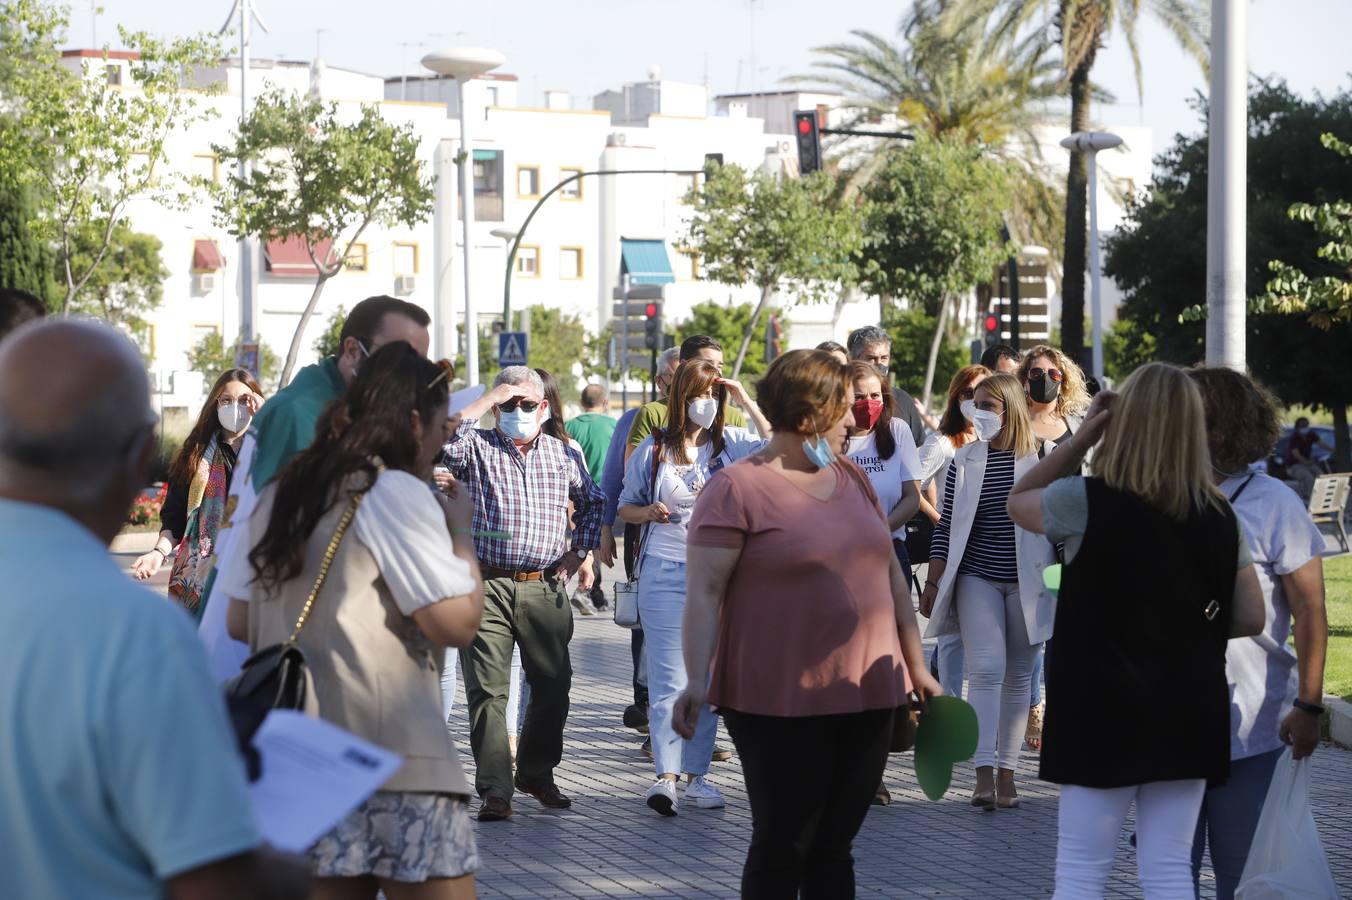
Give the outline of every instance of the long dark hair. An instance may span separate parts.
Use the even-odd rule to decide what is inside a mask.
[[[219,377],[208,394],[196,423],[181,447],[169,469],[168,478],[171,483],[191,483],[208,445],[223,430],[219,422],[217,411],[219,398],[229,384],[237,382],[243,383],[253,392],[262,395],[262,389],[247,369],[235,368],[226,371]]]
[[[322,517],[341,499],[340,492],[349,477],[360,472],[367,477],[354,488],[358,491],[370,488],[379,473],[373,458],[377,457],[391,470],[414,472],[420,447],[413,429],[412,414],[415,410],[426,428],[439,408],[446,408],[448,397],[447,378],[441,377],[443,369],[400,340],[383,346],[361,365],[357,376],[344,395],[332,402],[319,419],[314,442],[284,469],[278,478],[271,516],[262,538],[249,555],[258,583],[275,586],[298,576],[304,568],[306,544]]]
[[[851,392],[855,382],[861,379],[870,377],[877,378],[880,384],[883,407],[880,415],[872,430],[880,459],[890,460],[896,449],[896,441],[890,426],[895,410],[895,400],[890,383],[890,378],[875,366],[860,360],[853,360],[848,364]]]
[[[555,377],[548,371],[541,368],[533,369],[543,382],[543,396],[549,405],[550,417],[540,426],[543,433],[567,444],[571,440],[564,427],[563,412],[563,407]]]
[[[717,367],[709,361],[697,358],[686,361],[676,371],[667,400],[667,425],[654,435],[655,447],[659,459],[667,458],[680,465],[691,462],[685,456],[685,430],[688,418],[688,403],[711,388],[718,405],[714,421],[708,429],[715,458],[722,453],[725,445],[723,433],[727,398],[726,388],[714,381],[720,377]]]

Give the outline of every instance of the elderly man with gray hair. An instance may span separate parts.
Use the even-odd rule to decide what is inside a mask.
[[[211,898],[305,896],[308,888],[300,871],[271,871],[263,859],[236,738],[189,616],[126,577],[108,553],[158,449],[144,363],[126,338],[102,324],[66,320],[23,326],[0,344],[0,604],[0,632],[9,644],[0,661],[0,759],[0,896]]]
[[[496,378],[493,389],[465,410],[462,423],[444,449],[443,464],[474,501],[474,539],[484,581],[484,612],[477,638],[461,655],[476,766],[476,790],[483,800],[479,821],[499,821],[511,816],[513,789],[527,793],[549,808],[568,808],[572,803],[555,785],[552,771],[561,762],[572,672],[568,646],[574,625],[565,585],[599,543],[604,496],[587,473],[577,453],[539,429],[548,408],[540,376],[524,365],[505,368]],[[513,648],[518,645],[531,697],[518,744],[514,779],[505,719]],[[491,409],[497,421],[494,430],[477,428],[478,419]],[[571,542],[567,512],[570,501],[575,509]],[[585,572],[580,589],[591,587]]]

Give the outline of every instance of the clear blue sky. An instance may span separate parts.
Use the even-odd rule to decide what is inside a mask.
[[[774,88],[782,77],[811,72],[812,47],[846,39],[850,29],[869,29],[891,35],[908,3],[873,0],[699,0],[582,0],[566,5],[553,0],[500,0],[473,4],[440,0],[255,0],[272,33],[257,35],[254,51],[262,56],[311,59],[319,39],[326,62],[378,74],[416,73],[423,48],[400,44],[493,46],[508,57],[504,70],[520,76],[522,104],[537,106],[542,90],[569,90],[577,107],[589,107],[592,94],[645,77],[650,64],[660,65],[665,78],[709,83],[712,93]],[[1249,5],[1249,68],[1255,75],[1280,75],[1300,94],[1329,93],[1352,84],[1347,38],[1352,34],[1352,0],[1250,0]],[[1201,72],[1163,30],[1143,16],[1140,38],[1144,68],[1144,100],[1139,102],[1125,42],[1113,35],[1095,70],[1096,79],[1118,98],[1116,106],[1098,111],[1100,122],[1153,126],[1156,152],[1168,145],[1174,133],[1201,128],[1187,100],[1206,87]],[[116,24],[168,35],[219,29],[229,9],[229,0],[103,0],[97,26],[99,43],[116,43]],[[90,4],[75,0],[69,44],[86,47],[91,41]]]

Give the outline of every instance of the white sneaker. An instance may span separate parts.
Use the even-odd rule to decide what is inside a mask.
[[[574,591],[571,597],[571,603],[578,611],[583,616],[590,616],[595,615],[596,611],[591,601],[589,593],[579,590]]]
[[[645,801],[648,806],[663,816],[676,816],[678,803],[675,781],[666,779],[660,779],[646,792]]]
[[[684,795],[686,801],[694,803],[697,808],[706,809],[716,809],[725,807],[725,801],[718,789],[706,781],[704,776],[696,776],[687,784]]]

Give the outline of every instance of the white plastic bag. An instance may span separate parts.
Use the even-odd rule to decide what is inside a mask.
[[[1277,762],[1246,864],[1235,894],[1235,900],[1337,900],[1338,895],[1316,827],[1309,800],[1311,773],[1310,757],[1296,763],[1288,749]]]

